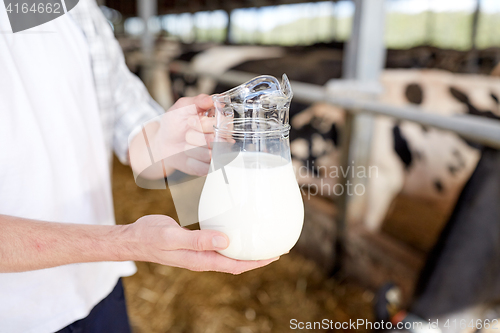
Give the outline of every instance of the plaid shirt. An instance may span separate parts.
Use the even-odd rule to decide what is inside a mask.
[[[122,51],[108,22],[96,4],[95,0],[81,0],[69,13],[81,28],[89,45],[89,50],[100,115],[107,147],[111,158],[111,147],[122,163],[128,163],[128,139],[130,134],[136,130],[139,126],[165,112],[151,97],[140,79],[129,71],[126,65]]]

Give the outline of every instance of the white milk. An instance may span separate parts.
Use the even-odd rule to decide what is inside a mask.
[[[201,195],[198,214],[201,229],[217,230],[225,233],[230,238],[230,244],[228,248],[219,252],[227,257],[244,260],[257,260],[273,258],[284,254],[294,246],[300,235],[302,228],[304,216],[303,202],[291,163],[278,156],[265,153],[241,152],[234,161],[223,167],[229,184],[226,184],[222,170],[218,170],[208,175]]]

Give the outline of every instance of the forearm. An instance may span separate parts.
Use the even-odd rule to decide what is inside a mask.
[[[15,217],[0,215],[0,272],[18,272],[45,268],[74,263],[105,261],[114,261],[135,260],[132,249],[133,240],[127,232],[127,226],[83,225],[79,224],[44,222]]]
[[[45,222],[0,215],[0,273],[13,272],[21,272],[58,266],[66,264],[105,261],[123,261],[128,260],[152,262],[199,271],[212,270],[236,274],[268,264],[274,260],[256,261],[240,261],[227,258],[213,251],[227,248],[229,241],[227,236],[217,231],[209,230],[190,231],[180,227],[172,218],[160,215],[145,216],[130,225],[108,226]]]

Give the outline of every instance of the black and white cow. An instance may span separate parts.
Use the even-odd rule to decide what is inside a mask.
[[[422,272],[416,290],[415,300],[411,310],[424,318],[441,316],[462,311],[483,304],[491,304],[500,302],[500,152],[491,148],[484,148],[479,162],[474,172],[462,191],[452,214],[436,245],[430,255]]]
[[[388,117],[376,117],[370,165],[377,167],[378,177],[369,178],[367,189],[367,209],[365,221],[366,226],[373,230],[379,229],[395,197],[400,193],[434,202],[437,206],[448,207],[455,201],[460,190],[470,176],[479,158],[479,151],[455,134],[421,126],[407,121],[398,122]],[[388,69],[381,74],[381,82],[384,89],[380,99],[384,103],[401,106],[411,104],[448,116],[468,113],[493,117],[499,113],[500,80],[489,76],[456,74],[440,70],[400,69]],[[280,76],[284,71],[293,80],[323,85],[331,78],[339,78],[341,73],[341,51],[319,48],[307,53],[300,49],[290,52],[278,47],[248,46],[217,46],[202,52],[193,53],[190,58],[192,69],[219,75],[230,69]],[[308,105],[292,102],[290,113],[292,129],[290,136],[293,161],[296,171],[303,165],[316,167],[304,177],[297,173],[299,182],[306,184],[328,182],[332,185],[339,181],[321,173],[321,166],[338,166],[339,151],[338,146],[344,118],[343,109],[322,103]],[[174,81],[172,86],[182,85],[183,95],[220,92],[232,88],[218,84],[212,79],[193,79],[191,83],[179,78],[180,82]]]
[[[456,200],[460,190],[470,176],[479,158],[479,151],[455,134],[430,128],[406,121],[396,121],[387,117],[376,117],[370,165],[378,167],[378,177],[369,178],[367,189],[368,201],[365,223],[370,229],[375,230],[379,228],[394,198],[400,193],[440,203],[445,207]],[[460,75],[438,70],[384,70],[381,79],[384,91],[380,98],[383,103],[402,106],[411,104],[449,116],[455,116],[459,114],[471,114],[494,118],[499,116],[500,80],[486,76],[474,75]],[[341,129],[343,118],[343,110],[322,103],[318,103],[292,118],[291,123],[295,132],[291,146],[296,168],[302,165],[315,165],[316,169],[320,166],[338,165],[338,133]],[[329,182],[333,184],[339,179],[329,179],[327,175],[312,174],[303,180],[297,173],[300,182],[309,183]]]
[[[448,206],[456,200],[465,184],[468,183],[459,199],[450,222],[438,242],[422,275],[416,302],[412,311],[424,317],[428,317],[462,310],[467,306],[487,301],[494,301],[500,296],[499,259],[498,206],[494,203],[500,196],[498,178],[498,153],[491,152],[478,163],[481,154],[478,147],[452,133],[422,126],[414,123],[380,116],[375,121],[370,164],[378,168],[378,177],[369,178],[367,189],[368,202],[365,223],[368,228],[375,230],[379,229],[395,197],[400,193]],[[492,76],[455,74],[440,70],[401,69],[383,71],[381,82],[384,89],[380,98],[382,102],[393,105],[416,105],[449,117],[469,114],[494,119],[500,119],[500,80]],[[323,103],[317,103],[309,106],[293,103],[291,107],[291,146],[293,161],[296,170],[305,165],[317,167],[304,177],[297,173],[300,183],[338,182],[322,172],[320,166],[338,166],[340,133],[343,127],[344,111],[337,107]],[[291,79],[322,85],[330,78],[338,78],[340,74],[340,62],[321,67],[323,55],[316,54],[316,58],[306,59],[298,55],[292,56],[293,67],[271,50],[273,70],[264,68],[257,70],[247,62],[234,67],[237,62],[236,56],[227,61],[224,54],[232,52],[233,47],[226,47],[212,52],[198,55],[197,68],[205,71],[212,65],[214,74],[220,74],[229,69],[276,75],[286,72]],[[221,92],[231,87],[216,86],[214,81],[199,82],[194,80],[190,94]],[[482,272],[468,274],[464,266],[478,267]],[[243,52],[238,54],[242,62],[245,58]],[[478,248],[477,243],[478,238],[484,240]],[[474,237],[475,242],[467,242],[469,237]],[[274,73],[278,67],[281,73]],[[322,70],[312,70],[316,66]]]

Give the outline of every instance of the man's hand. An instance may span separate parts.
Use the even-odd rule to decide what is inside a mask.
[[[152,164],[163,160],[168,173],[176,169],[188,174],[202,176],[207,175],[211,156],[210,144],[214,139],[214,130],[215,118],[206,116],[207,112],[213,107],[213,101],[209,95],[199,95],[195,97],[181,98],[162,116],[160,121],[150,123],[144,127],[144,131],[140,132],[131,142],[129,150],[131,165],[135,172],[139,174]],[[141,175],[147,178],[157,178],[167,176],[156,172]]]
[[[191,231],[182,228],[170,217],[160,215],[146,216],[129,225],[92,225],[46,222],[8,216],[0,215],[0,272],[19,272],[46,268],[75,263],[110,261],[126,261],[130,260],[154,262],[166,265],[181,267],[196,271],[217,271],[237,274],[266,265],[277,259],[261,261],[242,261],[230,259],[219,254],[213,250],[226,248],[228,244],[228,237],[221,232],[207,230]]]
[[[216,271],[237,274],[266,265],[278,259],[255,261],[241,261],[228,258],[214,251],[225,249],[229,244],[229,240],[226,235],[218,231],[206,230],[200,230],[192,231],[182,228],[170,217],[161,215],[151,215],[142,217],[134,223],[130,225],[125,233],[129,239],[133,240],[132,246],[134,253],[137,257],[133,260],[156,262],[164,265],[186,268],[193,271]]]
[[[215,118],[205,116],[205,113],[213,107],[213,102],[210,96],[206,95],[199,95],[195,97],[180,98],[163,116],[159,128],[152,142],[153,155],[163,158],[167,157],[165,160],[168,166],[192,175],[202,176],[207,175],[211,156],[209,145],[214,139],[214,130]]]

